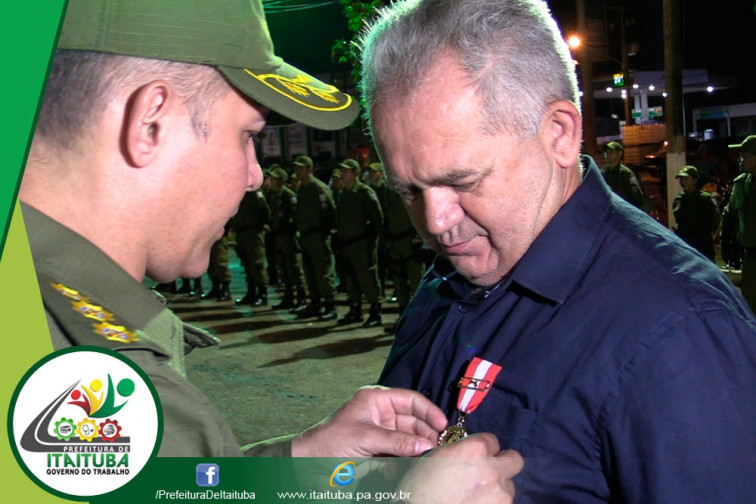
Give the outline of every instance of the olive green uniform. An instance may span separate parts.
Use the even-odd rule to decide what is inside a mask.
[[[620,163],[617,167],[613,168],[607,167],[602,172],[605,180],[612,190],[624,199],[639,208],[645,207],[645,196],[633,171],[628,167]]]
[[[256,190],[246,194],[242,200],[237,214],[230,220],[229,226],[236,231],[236,250],[245,272],[248,292],[248,296],[255,300],[266,294],[266,286],[268,282],[266,266],[265,236],[266,232],[263,226],[270,223],[270,209],[261,190]]]
[[[229,239],[226,233],[222,238],[215,242],[211,248],[208,275],[213,283],[231,282],[231,274],[229,266]]]
[[[677,226],[677,235],[709,259],[715,262],[715,253],[713,236],[719,227],[721,219],[717,206],[710,193],[700,190],[696,190],[690,193],[681,193],[676,196],[672,206]]]
[[[282,266],[277,261],[277,255],[275,245],[275,237],[272,232],[267,232],[265,235],[266,270],[269,284],[273,286],[278,285],[283,280],[282,275]],[[272,218],[272,211],[271,204],[273,196],[276,192],[271,188],[267,189],[262,189],[264,196],[269,208],[271,208],[271,220]]]
[[[163,410],[164,428],[159,456],[189,456],[202,457],[241,456],[242,452],[228,424],[203,393],[186,380],[183,355],[195,348],[217,345],[219,340],[202,330],[184,323],[166,308],[164,301],[145,288],[91,242],[33,208],[22,203],[21,205],[54,349],[80,345],[91,345],[109,348],[129,358],[142,368],[157,390]],[[245,455],[285,456],[290,454],[290,437],[253,446]]]
[[[298,189],[296,218],[298,237],[301,249],[305,276],[311,300],[316,306],[320,305],[321,300],[327,304],[333,304],[335,297],[333,255],[330,244],[330,232],[333,226],[335,217],[335,207],[333,197],[329,187],[313,175],[308,184],[302,184]]]
[[[378,278],[380,283],[382,296],[385,297],[386,280],[388,275],[389,265],[388,249],[389,245],[388,238],[385,233],[386,219],[386,204],[389,192],[392,192],[385,180],[381,178],[377,183],[371,184],[371,188],[375,191],[384,219],[384,228],[378,239],[377,252],[377,268]]]
[[[385,221],[384,234],[388,243],[388,255],[389,271],[394,283],[400,314],[404,311],[422,279],[423,267],[418,258],[422,244],[422,240],[414,227],[407,211],[398,193],[390,189],[383,193],[385,199],[383,204]]]
[[[350,305],[359,304],[363,293],[370,304],[380,303],[380,286],[377,269],[377,241],[383,226],[383,215],[376,195],[372,188],[357,180],[351,189],[344,188],[337,211],[336,229],[347,279],[347,288]]]
[[[751,308],[756,314],[756,186],[753,182],[753,175],[749,173],[743,173],[734,179],[733,188],[730,198],[724,210],[725,217],[736,217],[738,221],[738,228],[737,237],[744,248],[745,253],[742,265],[742,270],[740,286],[741,292]]]
[[[300,297],[298,301],[301,305],[304,301],[303,289],[304,285],[304,280],[301,263],[301,252],[295,238],[296,224],[297,195],[289,188],[284,186],[279,193],[272,189],[270,195],[271,217],[271,234],[273,238],[276,262],[281,268],[283,272],[285,287],[284,299],[291,301],[295,289]]]
[[[231,274],[229,266],[229,260],[230,256],[229,251],[229,238],[225,232],[224,236],[212,245],[210,252],[209,264],[207,272],[212,284],[210,292],[202,295],[203,299],[208,298],[214,298],[222,301],[226,301],[230,299],[230,293],[229,289],[231,280]]]

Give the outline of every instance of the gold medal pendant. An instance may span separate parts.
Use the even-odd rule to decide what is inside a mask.
[[[463,425],[464,421],[464,415],[462,415],[456,424],[447,428],[441,433],[438,439],[438,446],[448,445],[465,438],[469,435],[468,434]]]
[[[491,388],[502,367],[479,357],[474,357],[468,365],[464,375],[456,385],[460,390],[457,402],[457,410],[459,414],[459,418],[456,424],[449,427],[441,433],[438,439],[438,446],[445,446],[466,438],[468,434],[463,424],[467,415],[475,411]]]

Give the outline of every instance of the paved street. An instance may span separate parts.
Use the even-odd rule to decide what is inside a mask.
[[[213,401],[227,418],[241,444],[282,434],[300,431],[327,416],[360,386],[376,382],[393,340],[393,335],[385,334],[383,328],[364,329],[358,324],[338,326],[335,320],[320,323],[315,319],[298,320],[286,310],[273,311],[270,307],[280,301],[281,290],[269,289],[269,307],[237,307],[234,303],[192,299],[185,295],[169,297],[169,305],[182,319],[211,331],[223,341],[218,349],[197,350],[187,356],[188,378]],[[232,254],[232,298],[242,297],[246,290],[239,260]],[[397,319],[397,304],[384,304],[384,325]],[[341,317],[347,311],[345,294],[339,294],[337,308]],[[203,282],[207,291],[210,283],[205,275]]]

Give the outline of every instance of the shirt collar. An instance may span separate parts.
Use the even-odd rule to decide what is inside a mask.
[[[546,226],[511,273],[512,281],[541,296],[558,303],[563,303],[582,276],[591,259],[591,250],[610,208],[610,191],[593,160],[588,156],[580,156],[584,169],[583,181],[575,192]]]
[[[448,260],[438,257],[431,272],[446,285],[438,288],[451,288],[452,292],[444,290],[439,293],[462,298],[469,302],[475,302],[486,297],[488,292],[512,282],[540,297],[556,303],[563,303],[582,276],[591,259],[591,250],[610,208],[611,193],[593,159],[588,156],[580,156],[583,167],[583,181],[575,192],[546,226],[508,276],[501,284],[482,291],[474,288],[453,268]]]

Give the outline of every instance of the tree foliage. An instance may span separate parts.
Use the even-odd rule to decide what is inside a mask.
[[[356,39],[360,31],[376,14],[378,9],[385,4],[385,0],[340,0],[343,10],[348,22],[348,27],[352,34],[348,39],[339,39],[335,41],[332,47],[331,58],[341,64],[351,65],[352,69],[351,74],[355,83],[359,82],[361,67],[360,59],[361,55],[361,49]]]

